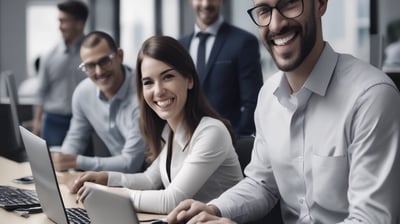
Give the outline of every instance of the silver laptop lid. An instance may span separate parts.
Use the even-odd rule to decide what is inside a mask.
[[[84,205],[90,219],[93,224],[108,224],[112,223],[125,224],[139,224],[139,221],[133,205],[130,198],[124,196],[94,188],[91,188],[88,195],[84,201]]]
[[[23,143],[24,143],[27,154],[29,159],[35,186],[38,197],[43,210],[49,219],[59,224],[68,224],[68,221],[64,205],[56,176],[50,154],[46,142],[23,127],[19,126]]]

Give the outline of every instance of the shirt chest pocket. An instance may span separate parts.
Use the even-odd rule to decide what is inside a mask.
[[[329,156],[323,156],[316,154],[312,154],[312,164],[313,194],[313,198],[316,203],[322,207],[329,209],[329,210],[340,211],[344,209],[347,209],[348,205],[347,194],[348,186],[349,164],[347,155]]]

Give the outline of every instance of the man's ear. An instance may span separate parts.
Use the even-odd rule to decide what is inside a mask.
[[[318,14],[321,18],[325,13],[327,9],[328,1],[328,0],[316,0],[316,8],[318,12]]]
[[[122,63],[123,62],[124,54],[123,50],[120,48],[117,50],[117,56],[121,62]]]
[[[85,21],[81,20],[78,20],[78,25],[80,30],[83,32],[85,28]]]

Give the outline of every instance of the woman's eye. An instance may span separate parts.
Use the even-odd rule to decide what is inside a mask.
[[[153,84],[152,83],[152,81],[147,80],[143,80],[145,81],[142,81],[142,83],[144,86],[149,85]]]
[[[164,79],[167,80],[171,79],[175,76],[172,74],[166,74],[165,76],[164,74]]]

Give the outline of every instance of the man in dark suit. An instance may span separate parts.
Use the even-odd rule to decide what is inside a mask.
[[[260,61],[259,45],[256,37],[248,32],[233,26],[224,21],[220,13],[221,8],[223,4],[223,0],[191,0],[192,6],[196,14],[196,23],[194,28],[194,32],[180,39],[181,43],[189,50],[191,55],[197,66],[201,84],[208,99],[211,104],[221,115],[229,120],[233,126],[237,136],[252,135],[255,131],[253,115],[257,101],[258,93],[263,83],[263,80]],[[198,48],[201,42],[198,33],[205,32],[208,36],[205,43],[205,65],[204,69],[199,69],[198,54]]]

